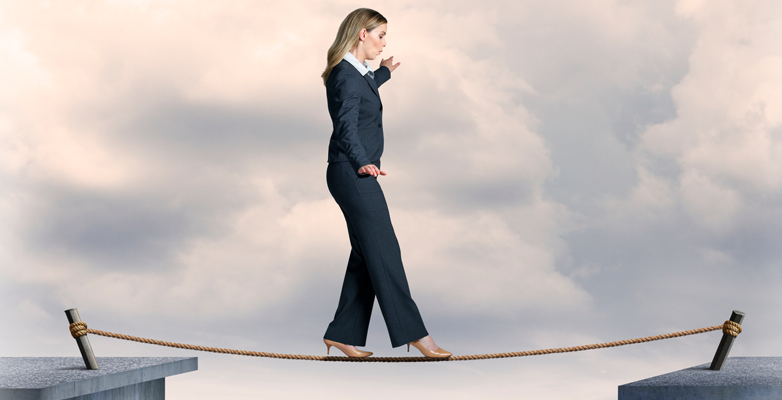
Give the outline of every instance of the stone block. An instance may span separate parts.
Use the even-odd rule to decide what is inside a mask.
[[[81,357],[0,357],[0,400],[129,400],[146,399],[163,400],[165,395],[165,377],[197,370],[197,357],[98,357],[99,370],[87,370]]]

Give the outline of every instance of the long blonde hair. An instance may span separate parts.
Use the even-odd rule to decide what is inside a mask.
[[[325,87],[329,76],[334,67],[339,63],[347,52],[358,44],[360,30],[365,28],[368,32],[380,25],[388,23],[386,18],[376,11],[368,8],[359,8],[350,13],[343,21],[340,26],[335,40],[329,49],[327,55],[327,66],[321,76]]]

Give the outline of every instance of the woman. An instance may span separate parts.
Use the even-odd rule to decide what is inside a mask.
[[[393,57],[381,61],[381,67],[374,72],[364,60],[374,60],[382,51],[386,43],[387,20],[375,10],[361,8],[350,13],[341,24],[335,40],[328,52],[327,67],[322,75],[327,92],[328,106],[333,125],[328,154],[327,183],[330,192],[340,207],[346,220],[352,248],[336,313],[324,336],[328,354],[331,346],[336,347],[350,357],[366,357],[373,353],[358,350],[355,346],[364,346],[374,300],[376,295],[394,348],[406,343],[419,349],[426,357],[447,357],[452,354],[437,346],[427,332],[417,307],[410,294],[396,237],[394,233],[384,195],[377,181],[378,175],[387,175],[380,168],[380,159],[383,149],[382,108],[378,89],[401,63],[393,64]]]

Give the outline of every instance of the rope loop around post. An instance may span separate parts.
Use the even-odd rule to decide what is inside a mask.
[[[86,323],[82,321],[78,321],[73,323],[69,325],[69,327],[72,337],[75,339],[81,336],[87,335],[88,331],[88,328]]]
[[[734,338],[738,336],[742,331],[742,329],[741,325],[735,322],[728,320],[726,320],[722,328],[722,332],[729,335],[733,336]]]

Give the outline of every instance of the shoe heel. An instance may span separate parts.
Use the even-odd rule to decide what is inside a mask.
[[[367,352],[358,350],[354,348],[352,349],[345,345],[341,343],[335,342],[324,338],[324,342],[327,346],[327,354],[329,354],[330,347],[335,347],[349,357],[367,357],[372,355],[372,352]]]
[[[415,347],[426,357],[439,358],[443,358],[448,357],[452,355],[452,353],[446,351],[438,347],[437,351],[433,351],[426,348],[421,344],[417,341],[408,343],[408,351],[411,344]]]

